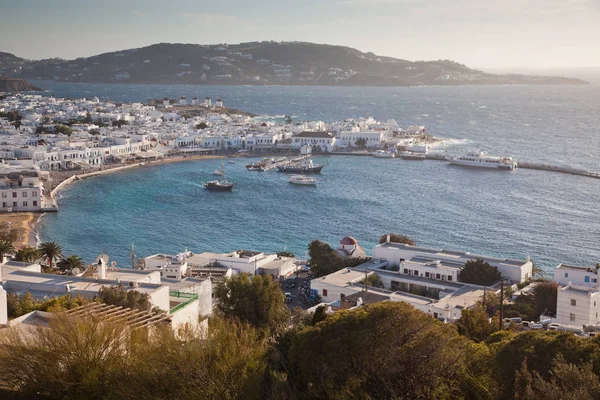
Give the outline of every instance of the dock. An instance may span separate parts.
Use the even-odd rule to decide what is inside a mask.
[[[263,166],[262,167],[262,171],[268,171],[276,168],[280,166],[284,166],[296,163],[304,159],[310,158],[312,154],[306,154],[308,155],[295,156],[297,157],[289,158],[273,163],[269,163]]]

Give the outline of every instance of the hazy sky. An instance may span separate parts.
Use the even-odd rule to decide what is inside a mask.
[[[0,0],[0,49],[27,58],[72,58],[89,56],[110,51],[138,47],[160,42],[175,42],[208,44],[268,40],[286,41],[293,40],[345,45],[382,55],[414,60],[450,59],[475,67],[557,67],[600,66],[600,0],[293,0],[172,0],[168,1],[138,0]]]

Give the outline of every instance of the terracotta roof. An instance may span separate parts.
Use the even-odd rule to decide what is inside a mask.
[[[339,241],[340,246],[341,245],[356,245],[358,244],[357,240],[352,237],[348,236],[347,236],[343,238]]]

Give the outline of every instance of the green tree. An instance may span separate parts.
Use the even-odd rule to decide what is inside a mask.
[[[88,124],[91,124],[93,120],[92,119],[91,113],[90,112],[86,112],[86,115],[84,119],[84,122]]]
[[[326,308],[323,304],[317,308],[313,314],[311,322],[311,325],[315,325],[320,322],[325,320],[327,317]]]
[[[45,242],[41,243],[38,249],[41,255],[47,262],[51,270],[53,266],[53,261],[63,259],[62,248],[57,242]]]
[[[63,134],[69,136],[72,134],[72,129],[70,126],[62,125],[58,124],[60,125],[55,125],[54,132],[58,134]]]
[[[121,284],[118,285],[105,286],[100,289],[98,294],[98,298],[102,303],[144,311],[148,311],[152,308],[148,293],[142,293],[136,290],[128,290]]]
[[[206,122],[202,122],[198,123],[195,127],[196,129],[203,130],[207,128],[208,126]]]
[[[342,268],[342,260],[326,242],[315,240],[309,244],[308,249],[310,259],[309,260],[309,265],[312,273],[318,277],[326,275],[336,271]]]
[[[355,145],[360,148],[366,148],[367,143],[366,139],[362,138],[360,138],[356,140]]]
[[[290,313],[284,302],[284,295],[277,283],[267,276],[255,275],[251,277],[245,273],[226,279],[222,285],[218,286],[215,292],[215,297],[217,301],[217,310],[219,314],[227,318],[236,318],[259,329],[275,333],[286,327],[290,320]]]
[[[390,237],[390,242],[397,243],[407,244],[412,246],[416,245],[415,241],[405,235],[400,235],[395,233],[391,233],[389,234],[385,234],[380,237],[379,239],[379,243],[382,244],[386,242],[387,240],[387,236],[389,235]]]
[[[367,276],[366,280],[367,286],[369,286],[377,288],[384,288],[383,282],[381,280],[379,276],[375,273],[372,273]],[[359,283],[364,285],[365,283],[365,279],[364,279],[359,282]]]
[[[517,334],[505,331],[492,334],[489,341],[494,359],[494,368],[495,380],[501,385],[503,394],[502,398],[509,398],[515,391],[515,371],[519,370],[525,361],[528,372],[537,373],[544,379],[550,379],[554,360],[558,357],[563,357],[565,361],[570,364],[580,365],[586,362],[591,362],[595,365],[600,365],[600,341],[576,336],[568,332],[544,331],[528,331]]]
[[[478,305],[471,308],[466,308],[462,310],[461,317],[457,322],[458,332],[472,340],[479,342],[487,340],[494,331],[494,326],[490,323],[488,315],[485,309],[482,305]]]
[[[82,271],[85,267],[85,264],[81,258],[75,255],[70,256],[62,259],[57,263],[57,266],[61,271],[70,273],[76,268]]]
[[[459,275],[460,282],[489,286],[497,282],[501,279],[501,275],[497,267],[490,264],[480,259],[475,260],[470,260],[466,262]]]
[[[287,251],[282,251],[275,254],[279,257],[289,257],[293,258],[295,257],[294,253]]]
[[[556,316],[557,299],[558,283],[551,281],[544,281],[536,284],[533,290],[533,302],[535,311],[534,319],[538,319],[541,314]]]
[[[120,120],[114,121],[112,122],[112,126],[115,127],[121,128],[124,125],[128,125],[128,123],[127,121],[123,119],[118,119]]]
[[[537,372],[529,373],[526,361],[523,362],[521,368],[517,373],[514,397],[517,400],[535,399],[556,400],[567,400],[600,399],[600,380],[592,363],[574,364],[567,363],[561,355],[553,363],[550,379],[545,379]]]
[[[15,249],[12,243],[8,241],[0,241],[0,263],[4,263],[4,257],[8,254],[12,254],[15,250]]]
[[[467,339],[458,335],[452,326],[442,324],[407,304],[399,302],[382,302],[348,311],[341,311],[329,316],[323,321],[296,334],[289,351],[288,378],[301,398],[312,398],[409,399],[446,399],[460,396],[460,375],[465,368],[466,358],[471,344]]]
[[[39,250],[34,247],[30,246],[25,246],[17,251],[15,254],[15,259],[16,261],[25,262],[34,262],[38,260],[41,256],[39,252]]]

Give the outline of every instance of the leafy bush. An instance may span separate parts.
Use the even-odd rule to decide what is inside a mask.
[[[459,275],[459,279],[461,282],[474,284],[488,286],[497,282],[501,279],[501,275],[497,267],[489,264],[480,259],[475,260],[470,260],[466,262]]]

